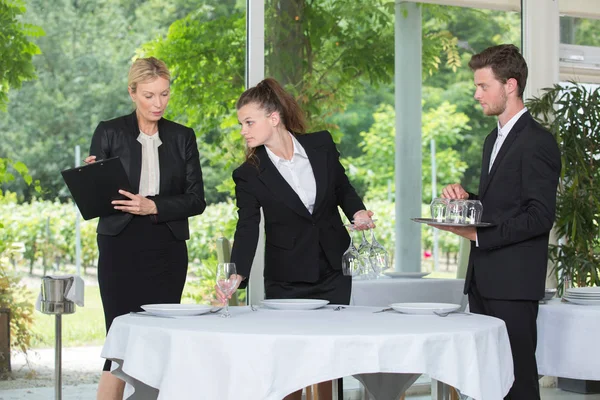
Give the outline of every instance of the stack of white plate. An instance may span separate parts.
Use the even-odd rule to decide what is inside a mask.
[[[600,287],[582,287],[578,288],[568,288],[563,296],[563,299],[569,302],[574,304],[587,305],[596,305],[600,306]]]

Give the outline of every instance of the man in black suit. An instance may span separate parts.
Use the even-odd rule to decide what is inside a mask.
[[[480,228],[468,227],[439,227],[471,240],[471,249],[464,292],[468,294],[470,311],[476,313],[493,316],[505,321],[513,355],[515,381],[506,398],[512,400],[534,400],[540,398],[537,368],[535,355],[537,339],[536,319],[538,312],[538,301],[543,298],[546,274],[549,236],[555,217],[556,192],[561,166],[559,149],[552,134],[536,123],[525,107],[522,98],[527,78],[527,64],[514,44],[491,47],[472,57],[469,66],[474,72],[475,98],[480,104],[485,115],[498,116],[498,127],[487,136],[484,143],[482,169],[478,195],[466,192],[460,184],[452,184],[445,187],[442,196],[451,199],[467,199],[480,200],[483,206],[482,221],[493,223],[491,227]]]

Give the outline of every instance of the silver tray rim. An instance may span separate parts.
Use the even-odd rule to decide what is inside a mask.
[[[490,227],[495,225],[491,223],[483,222],[473,224],[457,223],[445,222],[441,222],[434,220],[431,218],[420,218],[414,217],[416,218],[411,218],[412,221],[420,223],[435,225],[443,226],[464,227]]]

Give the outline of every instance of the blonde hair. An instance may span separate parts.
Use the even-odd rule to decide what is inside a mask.
[[[160,77],[170,81],[171,75],[166,65],[163,61],[153,57],[147,58],[139,58],[134,61],[129,71],[128,78],[128,85],[131,89],[135,93],[138,84],[150,81]]]

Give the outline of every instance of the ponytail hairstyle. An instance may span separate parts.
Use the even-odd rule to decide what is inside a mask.
[[[236,104],[236,109],[238,110],[248,104],[255,104],[268,115],[274,112],[278,112],[281,120],[285,128],[295,134],[304,134],[306,131],[306,123],[304,113],[295,99],[273,78],[266,78],[253,87],[248,89],[241,95]],[[255,148],[248,148],[246,154],[246,160],[255,164]]]

